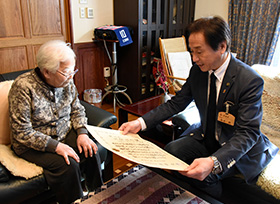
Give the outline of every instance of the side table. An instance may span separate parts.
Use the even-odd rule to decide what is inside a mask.
[[[119,122],[119,126],[128,121],[128,114],[132,114],[132,115],[140,117],[161,104],[161,99],[162,95],[156,95],[158,96],[151,97],[132,104],[124,106],[125,107],[120,107],[118,113]],[[154,128],[148,131],[141,131],[139,134],[141,137],[150,141],[163,148],[166,144],[174,139],[173,125],[171,121],[172,120],[168,120],[163,122],[160,128],[165,130],[160,131],[158,128]],[[171,135],[171,137],[165,136],[167,135],[163,133],[165,132],[169,132],[168,136],[169,135]]]
[[[120,107],[119,110],[118,115],[119,113],[119,126],[124,123],[128,121],[128,114],[131,114],[140,117],[142,116],[151,110],[155,108],[160,105],[162,95],[158,95],[158,96],[151,97],[140,101],[129,105],[123,106],[125,107]]]

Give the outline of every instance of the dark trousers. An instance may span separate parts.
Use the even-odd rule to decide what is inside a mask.
[[[188,164],[192,163],[194,159],[204,157],[210,156],[210,154],[206,148],[203,140],[199,141],[188,135],[179,138],[171,142],[166,145],[165,150],[171,154],[179,158]],[[219,198],[222,194],[222,187],[221,180],[225,178],[233,176],[238,174],[238,170],[233,166],[229,171],[223,174],[219,175],[215,175],[211,173],[202,181],[201,181],[184,176],[178,172],[174,172],[175,175],[181,179],[198,188],[217,198]]]
[[[80,163],[78,163],[73,159],[69,156],[70,164],[71,165],[67,165],[63,157],[55,153],[37,151],[32,149],[19,156],[21,157],[42,167],[43,167],[44,171],[43,172],[47,182],[51,189],[55,194],[58,202],[62,204],[67,204],[73,202],[77,199],[83,196],[83,192],[81,182],[81,175],[85,176],[87,186],[89,190],[93,190],[99,186],[103,184],[101,169],[100,158],[98,153],[92,157],[85,158],[84,153],[80,154],[78,152],[76,141],[77,136],[75,131],[71,130],[67,136],[65,143],[72,147],[76,151],[80,158]]]

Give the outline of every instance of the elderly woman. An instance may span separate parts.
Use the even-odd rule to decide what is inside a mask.
[[[58,203],[70,203],[83,195],[83,190],[81,184],[81,172],[85,173],[87,187],[90,191],[102,184],[102,177],[100,167],[100,159],[97,146],[93,140],[89,138],[88,133],[85,127],[87,120],[83,106],[79,102],[77,90],[74,84],[73,79],[74,74],[78,71],[75,67],[75,53],[65,42],[56,40],[47,42],[40,47],[37,56],[37,61],[38,67],[33,70],[18,77],[14,82],[11,88],[9,95],[10,119],[12,131],[12,148],[17,155],[31,162],[43,167],[46,180],[49,185],[56,195]]]

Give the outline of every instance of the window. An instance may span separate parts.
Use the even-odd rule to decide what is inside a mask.
[[[280,35],[279,35],[275,51],[273,56],[272,61],[270,66],[277,67],[280,69]]]

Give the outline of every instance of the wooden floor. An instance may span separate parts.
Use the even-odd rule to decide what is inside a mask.
[[[136,165],[136,164],[121,157],[115,154],[113,154],[113,162],[114,176],[116,176]],[[117,105],[116,110],[116,112],[114,112],[113,105],[111,104],[106,104],[106,103],[102,105],[101,108],[117,116],[118,118],[118,112],[119,108]],[[110,127],[113,129],[115,129],[117,130],[119,126],[118,121]],[[135,119],[138,117],[129,114],[128,116],[128,120],[130,121]]]

